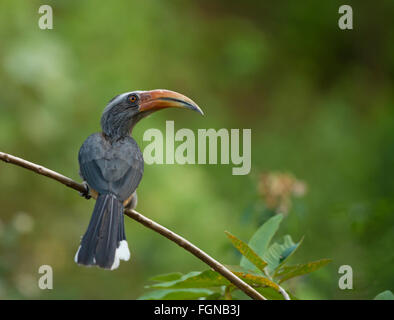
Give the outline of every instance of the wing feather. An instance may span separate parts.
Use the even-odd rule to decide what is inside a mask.
[[[87,138],[81,148],[79,154],[80,172],[82,177],[89,185],[92,188],[100,193],[113,193],[122,201],[126,200],[137,188],[143,176],[144,163],[142,154],[136,142],[130,136],[111,144],[100,133],[96,133]]]

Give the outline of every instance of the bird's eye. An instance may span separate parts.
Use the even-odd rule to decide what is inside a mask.
[[[135,103],[138,99],[136,95],[133,94],[128,97],[128,98],[131,103]]]

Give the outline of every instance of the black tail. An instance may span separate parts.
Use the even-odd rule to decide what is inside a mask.
[[[102,268],[111,269],[115,269],[119,266],[120,260],[129,260],[130,254],[126,240],[124,226],[123,204],[113,194],[103,194],[98,196],[89,225],[82,239],[81,244],[75,256],[75,261],[79,264],[90,266],[91,265],[96,265]]]

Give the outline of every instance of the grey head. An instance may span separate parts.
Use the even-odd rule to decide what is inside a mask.
[[[156,111],[166,108],[184,108],[193,110],[203,114],[202,110],[190,99],[183,95],[173,91],[158,89],[157,90],[145,91],[133,91],[120,94],[111,99],[104,110],[101,119],[101,126],[104,134],[113,141],[129,135],[137,122],[143,118]]]

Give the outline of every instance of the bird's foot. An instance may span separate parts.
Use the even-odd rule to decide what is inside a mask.
[[[80,196],[84,197],[86,199],[90,199],[91,197],[90,193],[90,189],[86,181],[83,181],[82,183],[84,186],[85,187],[85,191],[83,192],[79,192]]]

